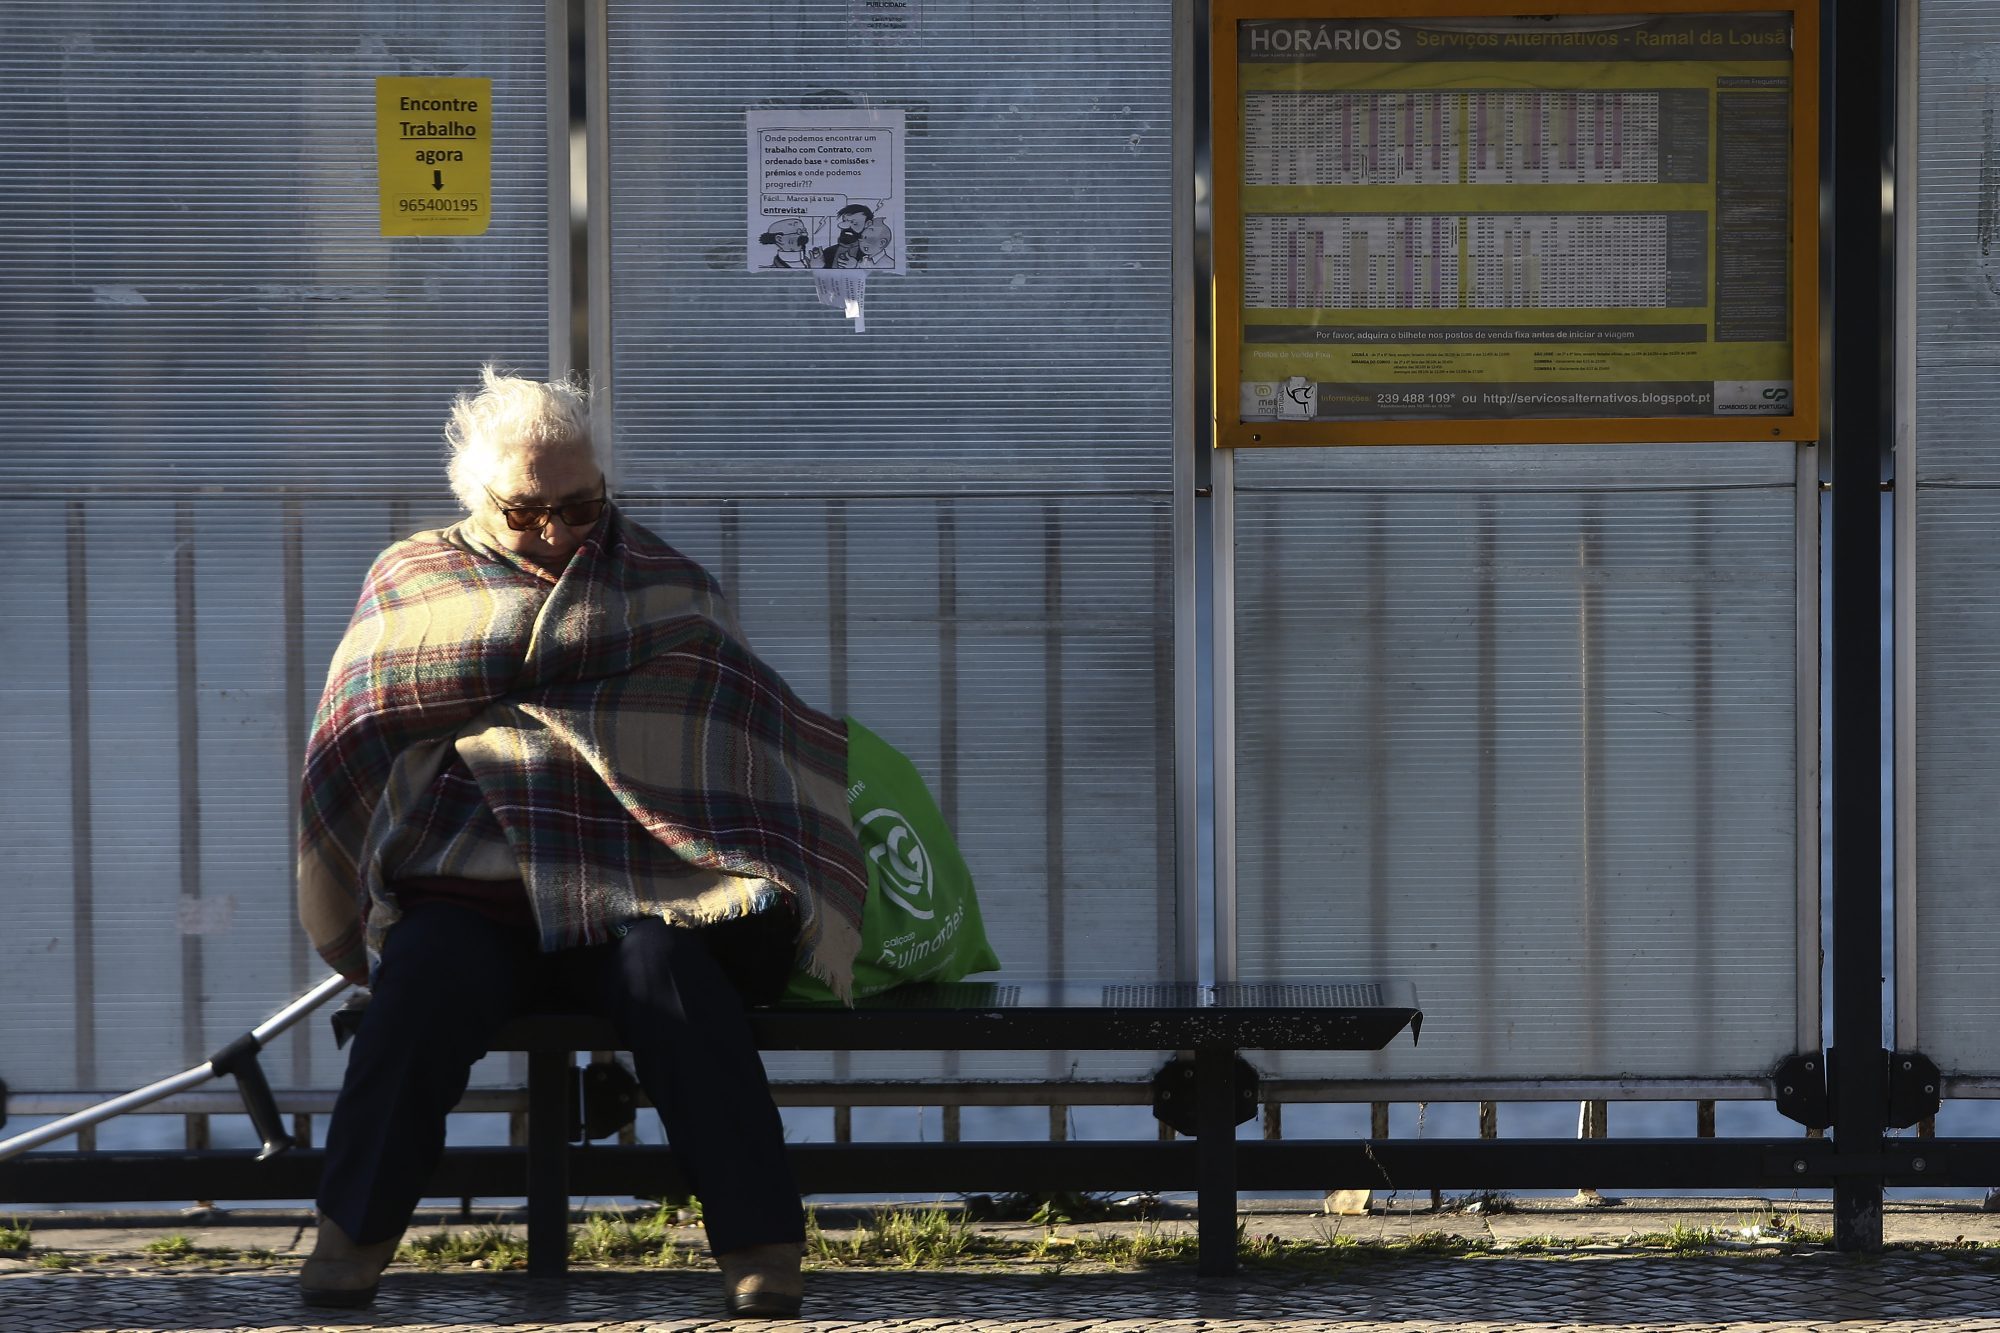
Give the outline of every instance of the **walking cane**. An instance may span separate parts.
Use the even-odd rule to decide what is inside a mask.
[[[331,974],[256,1027],[233,1040],[200,1065],[0,1142],[0,1161],[216,1078],[233,1075],[246,1110],[263,1144],[256,1160],[267,1160],[292,1147],[294,1140],[285,1132],[279,1110],[257,1057],[262,1047],[351,983],[337,974]]]

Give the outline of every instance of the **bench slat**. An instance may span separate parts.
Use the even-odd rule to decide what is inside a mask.
[[[1412,984],[1401,981],[1319,981],[1218,986],[1113,984],[1068,982],[998,982],[906,987],[847,1006],[791,1004],[752,1011],[751,1018],[761,1050],[1178,1050],[1217,1045],[1240,1049],[1376,1050],[1407,1028],[1419,1032],[1422,1016]],[[532,1014],[508,1022],[493,1043],[496,1050],[561,1051],[617,1049],[622,1045],[609,1022],[586,1014]]]

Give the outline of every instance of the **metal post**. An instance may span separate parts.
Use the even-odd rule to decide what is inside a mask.
[[[1196,21],[1194,0],[1173,0],[1172,104],[1174,225],[1172,235],[1172,378],[1174,388],[1173,509],[1170,527],[1172,602],[1172,751],[1174,779],[1171,856],[1175,899],[1173,931],[1174,980],[1184,983],[1199,982],[1201,945],[1199,839],[1203,813],[1199,775],[1202,739],[1199,731],[1198,538],[1197,499],[1205,477],[1209,441],[1203,399],[1205,380],[1200,373],[1207,306],[1196,294],[1205,291],[1197,265],[1203,253],[1197,233],[1207,210],[1196,211],[1197,190],[1199,122],[1205,117],[1205,92],[1196,87],[1207,65],[1201,37],[1206,23]]]
[[[1234,1051],[1226,1046],[1202,1046],[1196,1052],[1198,1153],[1197,1183],[1198,1272],[1203,1276],[1226,1276],[1234,1273],[1236,1264],[1236,1200]]]
[[[1835,1145],[1840,1157],[1879,1157],[1884,1149],[1887,1080],[1882,1039],[1881,555],[1884,463],[1893,426],[1894,340],[1883,335],[1894,317],[1894,115],[1895,5],[1872,0],[1835,0],[1830,84],[1833,182],[1832,536],[1830,545],[1833,970],[1833,1047],[1829,1061]],[[1842,1173],[1834,1188],[1834,1240],[1842,1251],[1874,1251],[1882,1248],[1882,1176]]]
[[[1211,756],[1214,806],[1212,810],[1213,900],[1213,981],[1226,984],[1237,980],[1237,843],[1235,640],[1235,536],[1234,454],[1230,449],[1215,450],[1210,458],[1213,493],[1211,503],[1212,546],[1211,633]]]
[[[1893,1032],[1891,1050],[1921,1050],[1917,994],[1916,939],[1918,917],[1916,867],[1917,778],[1916,774],[1917,590],[1917,526],[1920,473],[1916,341],[1917,299],[1917,132],[1919,113],[1920,5],[1914,0],[1900,5],[1895,102],[1899,110],[1896,144],[1897,236],[1895,345],[1897,358],[1894,474],[1905,482],[1895,490],[1891,562],[1895,572],[1892,689],[1894,697],[1893,836],[1895,867]],[[1983,115],[1994,114],[1990,99]]]
[[[299,497],[286,497],[281,506],[283,537],[282,569],[284,620],[284,727],[288,784],[297,784],[303,772],[307,725],[310,720],[305,651],[304,507]],[[313,1086],[311,1031],[302,1023],[295,1030],[291,1044],[291,1084],[301,1088]],[[288,957],[293,994],[305,991],[312,969],[304,931],[289,931]],[[298,800],[287,800],[289,848],[296,848],[300,812]]]
[[[1581,823],[1579,920],[1581,927],[1581,1006],[1578,1014],[1588,1068],[1605,1069],[1611,1057],[1605,1046],[1605,906],[1606,814],[1603,800],[1606,751],[1603,666],[1603,516],[1600,501],[1590,497],[1583,502],[1577,548],[1577,629],[1579,765]]]
[[[182,500],[176,504],[175,557],[177,748],[181,776],[179,796],[179,904],[183,919],[181,941],[181,1017],[183,1057],[189,1064],[201,1060],[205,1050],[203,949],[198,920],[189,919],[198,911],[202,894],[201,791],[199,728],[198,629],[196,595],[196,516],[192,501]]]
[[[1492,1068],[1499,1048],[1502,1006],[1497,995],[1501,961],[1498,956],[1501,879],[1499,643],[1499,562],[1495,497],[1488,495],[1477,499],[1476,721],[1474,766],[1476,774],[1476,937],[1479,943],[1475,965],[1477,1012],[1474,1018],[1480,1064]]]
[[[1692,923],[1694,980],[1691,1015],[1702,1067],[1714,1067],[1716,959],[1720,951],[1719,928],[1724,918],[1716,911],[1717,885],[1715,618],[1711,581],[1714,575],[1712,496],[1689,496],[1690,561],[1694,570],[1690,611],[1693,632],[1689,635],[1692,750],[1691,799],[1693,808],[1692,867]]]
[[[69,678],[69,726],[71,815],[74,1048],[73,1076],[79,1088],[96,1087],[96,957],[93,866],[88,563],[88,514],[82,499],[67,501],[67,603]],[[93,1141],[81,1150],[95,1150]]]
[[[849,593],[847,500],[830,497],[825,504],[828,683],[828,711],[835,717],[845,717],[849,708],[849,650],[848,621]],[[852,1108],[844,1106],[834,1109],[834,1141],[841,1143],[852,1141]],[[852,1076],[852,1053],[838,1050],[831,1059],[833,1078],[843,1082]]]
[[[938,502],[936,513],[938,598],[937,603],[939,704],[939,768],[937,800],[947,828],[959,828],[958,796],[960,760],[959,719],[957,562],[958,553],[956,500],[946,497]],[[953,1104],[941,1107],[942,1137],[946,1142],[958,1142],[961,1132],[960,1106]],[[958,1078],[961,1072],[960,1052],[947,1050],[941,1056],[941,1076],[948,1081]]]
[[[587,0],[584,11],[586,176],[586,355],[592,386],[592,430],[600,448],[606,450],[615,466],[618,461],[612,347],[610,258],[611,252],[611,213],[609,125],[609,36],[605,0]]]
[[[535,1051],[528,1055],[529,1110],[527,1132],[528,1261],[530,1277],[561,1277],[566,1270],[567,1257],[569,1100],[568,1080],[575,1076],[570,1053]]]
[[[1390,716],[1395,684],[1390,675],[1408,669],[1404,662],[1392,661],[1391,632],[1392,604],[1389,587],[1391,517],[1387,497],[1372,494],[1362,502],[1362,529],[1355,544],[1364,567],[1365,625],[1364,633],[1366,714],[1362,759],[1368,789],[1361,813],[1368,829],[1365,868],[1368,965],[1373,976],[1390,975],[1394,908],[1392,856],[1396,839],[1390,788],[1392,742]],[[1384,1074],[1389,1066],[1387,1050],[1377,1050],[1368,1056],[1371,1073]]]
[[[570,5],[567,0],[546,0],[545,15],[546,142],[548,257],[548,365],[551,378],[561,378],[578,368],[575,363],[579,349],[587,360],[588,346],[578,349],[573,342],[572,266],[577,256],[573,255],[570,143]]]
[[[1050,500],[1043,507],[1043,548],[1044,804],[1046,975],[1058,983],[1067,977],[1067,855],[1065,822],[1069,811],[1065,794],[1067,721],[1066,701],[1064,509],[1060,501]],[[1061,1080],[1071,1062],[1068,1051],[1050,1050],[1047,1066],[1051,1080]],[[1050,1138],[1056,1142],[1065,1138],[1067,1106],[1050,1107]]]

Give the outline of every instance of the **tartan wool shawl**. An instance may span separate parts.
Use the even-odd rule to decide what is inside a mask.
[[[363,981],[400,909],[387,880],[427,836],[498,824],[528,892],[545,951],[605,941],[622,921],[653,914],[681,923],[717,922],[787,900],[799,919],[798,963],[845,997],[857,947],[866,881],[847,808],[845,724],[810,708],[743,642],[733,614],[710,574],[612,507],[558,576],[486,543],[465,523],[398,542],[376,559],[333,661],[308,745],[302,786],[298,889],[301,919],[321,957],[351,980]],[[437,782],[454,753],[477,785],[473,809],[453,809],[440,792],[472,785]]]

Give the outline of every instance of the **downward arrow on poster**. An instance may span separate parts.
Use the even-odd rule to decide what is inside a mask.
[[[434,170],[433,175],[433,181],[432,185],[434,190],[441,190],[443,186],[441,170]]]

